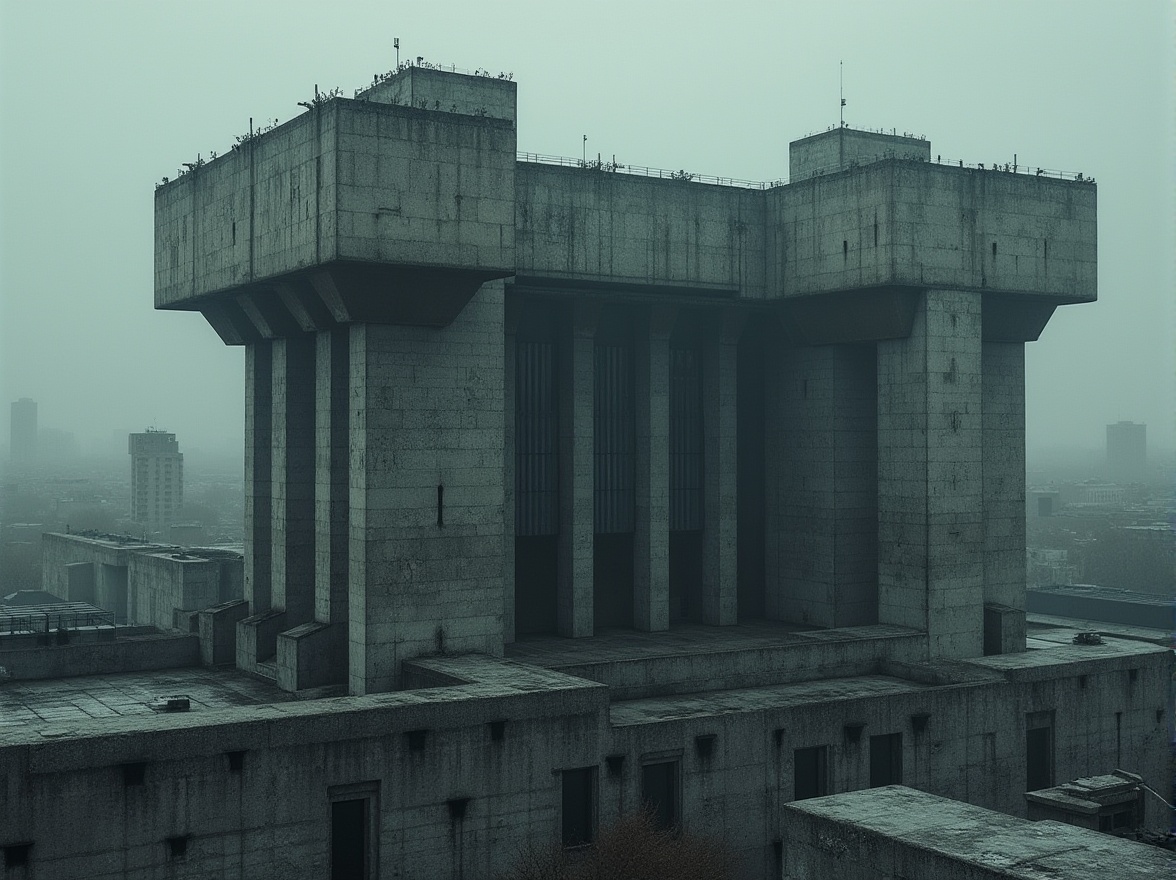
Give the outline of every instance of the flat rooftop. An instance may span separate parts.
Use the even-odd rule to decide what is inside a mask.
[[[40,680],[23,680],[0,683],[0,743],[10,734],[47,731],[78,722],[87,724],[95,719],[162,714],[151,707],[158,697],[184,695],[190,699],[189,716],[208,710],[285,702],[296,699],[275,685],[229,669],[211,669],[194,667],[160,671],[123,673]]]
[[[807,814],[842,840],[876,837],[898,846],[934,854],[939,860],[957,863],[959,876],[1000,877],[1034,880],[1045,878],[1093,879],[1171,877],[1176,867],[1176,852],[1053,821],[1032,822],[901,786],[887,786],[795,802],[784,806],[785,812]],[[872,841],[864,841],[860,852],[870,852],[873,858],[884,859]]]

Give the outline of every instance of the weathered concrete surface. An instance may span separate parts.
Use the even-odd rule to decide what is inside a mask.
[[[901,786],[887,787],[809,800],[787,807],[783,827],[783,877],[794,879],[834,876],[848,880],[936,880],[946,877],[974,880],[1056,877],[1097,880],[1110,877],[1139,880],[1170,875],[1176,868],[1176,854],[1156,847],[1053,821],[1030,822]]]

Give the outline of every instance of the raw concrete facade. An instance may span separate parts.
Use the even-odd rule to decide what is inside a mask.
[[[128,449],[131,459],[131,520],[153,531],[161,529],[174,521],[183,505],[183,458],[174,434],[150,429],[146,432],[129,434]]]
[[[630,174],[604,163],[559,165],[517,160],[512,81],[410,67],[350,99],[333,99],[156,191],[156,307],[201,311],[226,343],[246,347],[246,536],[244,597],[200,612],[201,657],[274,682],[274,699],[333,695],[333,699],[127,721],[44,745],[37,729],[17,729],[2,742],[23,823],[12,839],[41,840],[63,772],[82,799],[121,817],[118,834],[58,840],[46,876],[70,876],[91,852],[107,874],[150,876],[167,869],[238,876],[484,877],[507,870],[524,842],[558,840],[573,807],[602,824],[650,800],[683,829],[724,835],[749,876],[777,876],[788,801],[896,782],[1021,816],[1027,783],[1128,769],[1153,780],[1162,774],[1168,651],[1124,641],[1075,646],[1068,631],[1026,632],[1024,591],[1024,343],[1036,339],[1056,306],[1096,298],[1095,188],[1090,182],[932,164],[927,142],[838,129],[794,145],[793,184],[750,187]],[[66,755],[78,736],[94,759]]]

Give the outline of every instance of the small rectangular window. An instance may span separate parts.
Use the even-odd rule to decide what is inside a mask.
[[[794,750],[794,800],[799,800],[823,796],[829,793],[828,778],[828,746],[817,746]]]
[[[675,760],[644,764],[642,768],[642,804],[650,810],[657,826],[666,829],[677,828],[679,821],[679,762]]]
[[[594,839],[595,813],[595,768],[590,767],[561,771],[562,780],[562,842],[564,847],[573,847],[591,844]]]
[[[870,787],[902,784],[902,733],[893,733],[870,737]]]
[[[30,854],[33,844],[27,842],[23,843],[6,845],[3,847],[4,863],[4,867],[7,869],[23,867],[29,864],[30,858]]]

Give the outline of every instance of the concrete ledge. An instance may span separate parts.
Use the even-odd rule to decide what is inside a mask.
[[[258,661],[276,656],[278,634],[285,629],[286,612],[277,610],[272,610],[244,618],[237,623],[236,648],[236,668],[255,674]]]
[[[216,605],[199,612],[199,628],[201,651],[201,663],[206,666],[233,665],[236,658],[236,646],[237,624],[249,615],[249,603],[243,599]]]
[[[282,690],[291,692],[343,683],[347,681],[347,672],[345,648],[345,630],[339,625],[313,622],[301,625],[278,635],[276,645],[277,667],[277,684]]]
[[[144,671],[199,666],[199,638],[189,634],[154,634],[145,636],[136,636],[110,641],[26,648],[0,652],[0,663],[11,680],[28,680]]]

